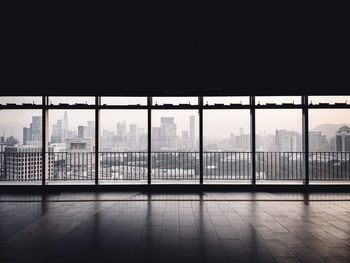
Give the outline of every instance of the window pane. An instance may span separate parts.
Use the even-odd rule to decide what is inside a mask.
[[[0,110],[0,117],[0,181],[11,181],[16,184],[32,182],[41,183],[42,167],[42,118],[40,110]]]
[[[68,97],[49,97],[49,105],[94,105],[95,103],[95,97],[87,97],[75,96],[72,96]]]
[[[182,104],[189,105],[198,105],[198,97],[153,97],[152,101],[153,105],[178,105]]]
[[[152,115],[152,183],[169,183],[174,182],[199,183],[199,151],[198,128],[198,110],[179,110],[175,111],[167,110],[153,110]]]
[[[148,173],[148,155],[147,148],[148,144],[147,127],[147,110],[101,110],[100,117],[101,115],[100,156],[101,161],[100,172],[100,183],[128,183],[132,182],[141,183],[147,183]]]
[[[4,105],[9,104],[23,105],[24,104],[37,105],[41,105],[42,103],[42,97],[36,96],[38,97],[9,97],[1,96],[0,99],[0,104]]]
[[[236,104],[245,105],[249,105],[249,97],[231,97],[223,96],[220,96],[216,97],[204,97],[204,102],[203,100],[204,105],[227,105]]]
[[[147,105],[147,97],[102,97],[101,100],[101,104],[104,105],[143,105],[143,106]]]
[[[250,114],[249,110],[204,110],[203,124],[204,146],[204,151],[241,151],[250,152]]]
[[[302,159],[303,161],[302,144],[302,110],[286,109],[280,110],[270,109],[268,110],[256,110],[256,162],[257,180],[261,183],[284,180],[287,184],[293,181],[297,181],[301,182],[303,178]]]
[[[255,98],[255,104],[258,105],[277,104],[275,105],[291,104],[295,104],[297,105],[301,104],[301,96],[258,96],[256,97]]]
[[[308,100],[310,105],[327,104],[350,104],[350,96],[309,96]]]
[[[203,155],[204,169],[204,183],[250,183],[251,177],[251,164],[250,141],[250,110],[204,110],[203,115],[203,119],[204,151]]]
[[[70,184],[75,181],[79,181],[79,183],[93,183],[95,176],[95,118],[95,114],[94,110],[49,110],[49,152],[48,157],[51,163],[49,174],[49,181],[52,183],[56,181],[69,181]]]
[[[350,109],[309,109],[309,171],[310,179],[314,183],[347,181],[350,180]]]

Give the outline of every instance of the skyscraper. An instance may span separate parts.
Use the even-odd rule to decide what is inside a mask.
[[[190,116],[190,149],[192,150],[194,149],[195,137],[195,116]]]
[[[25,127],[23,127],[23,144],[25,145],[32,144],[39,145],[41,144],[42,134],[42,117],[40,116],[32,116],[32,121],[29,128]]]
[[[63,125],[65,130],[69,130],[69,124],[67,111],[65,111],[63,121]]]
[[[42,117],[40,116],[32,116],[32,141],[41,141],[42,135]]]
[[[282,152],[295,151],[300,151],[301,149],[301,134],[298,133],[294,131],[282,130],[276,130],[275,135],[275,139],[276,151]]]
[[[182,132],[181,143],[182,141],[182,148],[184,149],[188,149],[189,139],[189,135],[188,131],[184,130]]]
[[[23,145],[27,145],[27,143],[29,140],[30,142],[32,137],[31,133],[31,129],[26,127],[23,127]]]
[[[316,151],[320,151],[325,150],[325,147],[327,143],[326,136],[324,135],[319,131],[310,131],[309,134],[309,149],[311,152]]]
[[[339,152],[349,152],[350,150],[350,128],[347,126],[342,126],[341,129],[340,127],[336,133],[336,151]]]
[[[160,137],[160,147],[162,148],[175,149],[177,144],[177,126],[175,122],[174,124],[174,117],[161,117]]]
[[[117,140],[121,142],[124,141],[126,141],[126,122],[121,122],[123,123],[117,123]]]
[[[63,141],[67,141],[65,140],[69,137],[68,135],[69,127],[69,123],[67,111],[65,111],[63,119],[64,137],[63,135]]]
[[[62,120],[57,120],[57,123],[52,125],[52,132],[51,139],[51,143],[63,143],[65,142],[64,133],[65,133]]]
[[[95,121],[87,121],[87,136],[91,138],[94,138],[95,136]]]
[[[87,135],[87,126],[78,126],[78,138],[85,138],[89,137]]]

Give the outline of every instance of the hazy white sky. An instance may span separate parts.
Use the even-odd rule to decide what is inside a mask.
[[[228,137],[230,133],[239,134],[239,127],[243,127],[246,134],[248,134],[250,125],[249,110],[204,110],[204,136],[209,137]],[[256,129],[258,134],[264,130],[268,133],[273,133],[277,129],[284,129],[301,131],[302,123],[301,110],[296,109],[290,110],[281,110],[256,110]],[[22,140],[23,127],[29,127],[32,116],[41,116],[41,110],[0,110],[0,135],[2,136],[4,129],[6,132],[6,136],[12,135]],[[135,124],[141,127],[147,128],[147,110],[101,110],[101,128],[115,131],[116,123],[126,120],[128,125]],[[325,123],[335,124],[346,123],[350,124],[350,109],[309,109],[309,119],[310,129]],[[178,135],[181,135],[181,130],[189,130],[189,116],[192,115],[196,117],[195,123],[196,133],[198,137],[198,110],[152,110],[152,127],[160,126],[160,117],[173,116],[178,127]],[[94,121],[94,110],[68,110],[70,123],[71,127],[81,125],[86,125],[88,120]],[[346,97],[309,97],[309,103],[312,99],[313,104],[320,102],[329,102],[329,103],[350,101],[350,96]],[[241,99],[244,104],[244,98],[216,97],[217,101],[210,97],[204,99],[204,104],[209,103],[240,103]],[[50,110],[49,115],[49,130],[57,120],[63,118],[64,110]],[[32,97],[18,98],[15,100],[12,98],[0,97],[0,103],[21,103],[23,102],[30,103],[36,99]],[[141,98],[123,98],[123,102],[134,104],[142,103]],[[68,103],[77,102],[78,97],[63,100]],[[272,101],[278,103],[288,101],[286,99],[281,99]],[[105,103],[112,103],[115,98],[109,98]],[[78,103],[83,103],[88,100],[82,97]],[[180,103],[188,103],[188,98],[184,98]],[[172,98],[172,101],[166,100],[165,103],[171,103],[176,99]],[[42,102],[39,96],[38,102]],[[93,104],[95,99],[91,97]],[[120,101],[119,97],[116,101]]]

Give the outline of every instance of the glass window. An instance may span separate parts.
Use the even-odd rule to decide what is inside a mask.
[[[169,105],[167,106],[174,105],[198,105],[198,97],[153,97],[152,100],[152,104],[156,106],[159,105],[157,106],[165,105],[163,106]]]
[[[273,181],[284,181],[288,183],[295,181],[301,182],[303,178],[302,162],[303,158],[302,147],[302,111],[298,109],[262,109],[256,111],[256,167],[257,175],[256,177],[259,183],[269,183]]]
[[[68,97],[49,97],[49,105],[94,105],[95,103],[95,97],[87,97],[75,96],[72,96]]]
[[[233,97],[223,96],[219,96],[217,97],[204,97],[203,100],[204,105],[210,105],[208,106],[219,105],[249,105],[249,97]]]
[[[94,110],[49,110],[49,152],[48,157],[51,164],[49,174],[49,179],[50,183],[67,181],[70,183],[76,182],[83,183],[93,183],[95,178],[95,114]]]
[[[301,103],[301,96],[258,96],[256,97],[255,98],[255,104],[258,105],[300,105]]]
[[[41,110],[0,110],[0,181],[12,181],[16,184],[25,183],[40,183],[42,176],[42,170],[40,169],[42,164],[42,119]]]
[[[148,173],[148,147],[147,110],[101,110],[100,115],[100,159],[101,163],[100,170],[100,182],[109,184],[112,183],[128,183],[132,182],[143,183],[147,183]]]
[[[41,105],[42,103],[42,97],[36,96],[38,97],[31,97],[27,96],[25,97],[21,97],[11,96],[13,97],[0,96],[0,104],[5,105]]]
[[[250,110],[203,110],[203,121],[204,151],[203,155],[204,167],[204,182],[207,183],[249,183],[252,177],[251,172],[251,152],[250,145],[251,141],[250,132]]]
[[[147,104],[147,97],[101,97],[101,104],[104,105],[123,105],[121,106],[127,105],[131,105],[146,106]]]
[[[190,183],[199,183],[199,159],[198,118],[198,110],[178,110],[174,111],[168,110],[152,110],[152,149],[152,183],[169,183],[174,182],[179,183],[183,182]]]
[[[350,109],[309,109],[309,174],[311,182],[316,184],[326,182],[326,183],[344,181],[350,180]]]

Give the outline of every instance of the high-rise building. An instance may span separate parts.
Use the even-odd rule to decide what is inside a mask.
[[[117,123],[117,136],[120,140],[121,141],[127,140],[126,139],[126,122],[121,122],[123,123]]]
[[[336,151],[339,152],[350,152],[350,128],[347,126],[342,126],[341,129],[340,127],[336,133]]]
[[[5,146],[3,160],[3,174],[2,172],[3,179],[18,180],[41,180],[42,170],[42,156],[41,154],[42,148],[31,145],[27,145],[21,146],[17,145],[15,146]],[[50,176],[53,172],[53,167],[54,161],[53,156],[48,156],[48,173]],[[53,151],[51,147],[49,147],[49,151]]]
[[[26,127],[23,127],[23,145],[27,145],[27,142],[31,141],[32,139],[31,129]]]
[[[23,144],[26,145],[38,145],[40,146],[42,138],[42,117],[40,116],[32,116],[32,121],[29,128],[25,127],[23,127]]]
[[[160,141],[159,145],[161,149],[175,149],[177,145],[177,126],[175,122],[174,124],[174,118],[172,117],[161,117],[160,135],[159,139]]]
[[[134,124],[130,124],[129,127],[129,134],[128,139],[129,149],[131,150],[135,150],[137,147],[137,126]]]
[[[95,136],[95,121],[87,121],[87,136],[91,138],[94,138]]]
[[[294,131],[282,130],[276,130],[275,135],[275,143],[276,151],[281,152],[291,152],[300,151],[301,149],[301,137],[300,133]]]
[[[157,150],[168,149],[172,149],[172,150],[176,149],[178,145],[177,142],[177,127],[173,117],[161,117],[160,120],[160,127],[152,127],[152,148]]]
[[[309,151],[314,152],[320,151],[327,150],[326,147],[327,143],[326,136],[324,135],[319,131],[310,131],[309,134]]]
[[[42,137],[42,117],[40,116],[32,116],[32,141],[41,141]]]
[[[63,122],[64,136],[64,140],[63,138],[64,142],[67,138],[72,137],[70,136],[69,127],[69,125],[68,114],[66,110],[63,117]]]
[[[62,120],[57,120],[57,123],[52,125],[52,132],[51,139],[51,143],[64,143],[65,141],[65,136],[64,138],[65,133]]]
[[[69,130],[69,124],[68,115],[67,111],[65,111],[63,119],[63,125],[65,130]]]
[[[88,127],[86,126],[78,126],[78,138],[86,138],[88,137],[87,133],[88,135]]]
[[[182,132],[181,143],[182,141],[182,148],[184,149],[188,149],[189,147],[189,135],[188,131],[184,130]]]
[[[193,150],[195,146],[195,116],[190,116],[190,139],[189,137],[190,141],[190,149]]]
[[[130,140],[135,141],[136,141],[137,131],[137,126],[134,124],[130,124],[129,127],[129,134]]]

